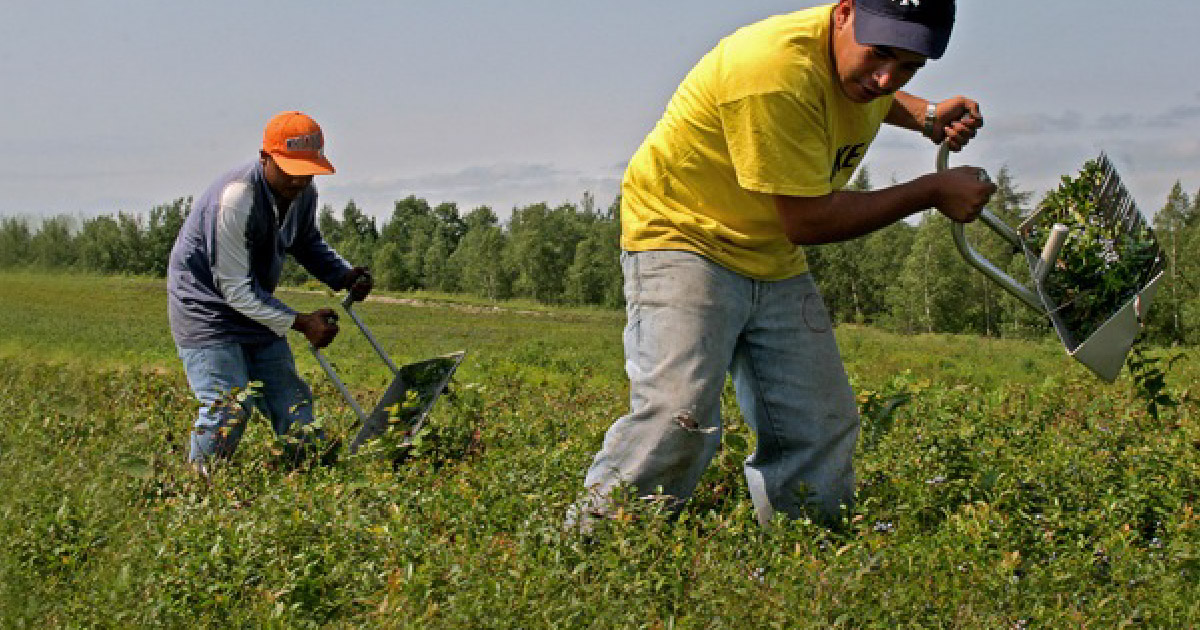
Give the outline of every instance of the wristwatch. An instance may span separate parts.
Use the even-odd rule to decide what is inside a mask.
[[[936,115],[937,109],[937,104],[931,101],[927,101],[927,105],[924,119],[923,130],[924,135],[928,138],[933,139],[933,135],[937,119]]]

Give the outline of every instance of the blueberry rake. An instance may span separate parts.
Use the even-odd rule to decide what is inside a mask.
[[[362,444],[383,435],[394,425],[404,426],[408,438],[415,436],[423,427],[434,404],[446,390],[451,378],[466,355],[465,350],[400,366],[395,364],[354,309],[352,296],[348,293],[340,304],[393,374],[393,379],[388,388],[369,414],[365,412],[320,350],[310,345],[313,355],[357,417],[357,432],[348,449],[354,454]]]
[[[1066,286],[1068,294],[1085,295],[1100,283],[1120,282],[1114,293],[1120,297],[1111,307],[1087,313],[1082,320],[1071,317],[1074,305],[1051,297],[1063,294],[1064,279],[1070,282],[1069,265],[1061,256],[1069,241],[1088,238],[1086,231],[1060,223],[1062,209],[1045,204],[1014,229],[986,209],[980,216],[981,221],[1024,255],[1030,271],[1031,283],[1027,285],[1014,279],[972,248],[966,237],[964,225],[957,223],[951,225],[954,242],[966,261],[1027,306],[1048,317],[1068,354],[1105,381],[1112,382],[1117,378],[1163,277],[1164,257],[1152,231],[1107,156],[1102,153],[1096,161],[1096,174],[1087,183],[1090,214],[1076,218],[1079,224],[1101,226],[1114,236],[1105,242],[1085,242],[1103,252],[1107,262],[1131,264],[1134,271],[1121,278],[1096,276],[1086,286]],[[1140,245],[1136,257],[1121,261],[1127,254],[1113,245],[1125,239]],[[937,171],[946,170],[950,148],[943,144],[937,158]]]

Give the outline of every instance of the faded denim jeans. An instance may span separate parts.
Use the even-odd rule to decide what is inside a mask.
[[[312,391],[297,372],[293,355],[285,338],[263,343],[230,343],[201,348],[178,348],[190,385],[201,406],[191,437],[189,461],[202,463],[214,458],[227,458],[233,454],[241,438],[253,408],[257,407],[268,419],[278,436],[313,422]],[[249,383],[256,381],[262,383],[257,392],[239,401],[234,393],[246,392]],[[319,431],[311,437],[320,438]]]
[[[743,465],[758,520],[765,526],[777,510],[796,518],[806,506],[817,509],[813,517],[835,523],[852,503],[854,488],[853,455],[860,425],[857,408],[833,334],[830,318],[813,280],[808,274],[781,281],[754,281],[694,254],[680,251],[623,252],[622,256],[627,314],[624,342],[627,372],[631,388],[631,411],[611,425],[584,481],[589,494],[572,511],[567,523],[577,523],[581,509],[585,519],[608,512],[610,493],[620,484],[630,485],[638,496],[665,493],[676,510],[688,499],[721,442],[720,400],[727,372],[732,375],[740,409],[757,438],[756,448]]]

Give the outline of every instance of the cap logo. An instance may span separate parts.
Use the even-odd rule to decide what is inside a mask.
[[[322,138],[321,134],[309,134],[285,139],[285,146],[288,151],[315,151],[320,153],[322,149]]]
[[[920,0],[892,0],[897,3],[901,6],[909,6],[920,7]]]

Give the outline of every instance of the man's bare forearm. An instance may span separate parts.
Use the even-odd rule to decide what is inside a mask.
[[[901,91],[896,91],[893,101],[884,121],[890,125],[923,133],[926,108],[930,101]]]
[[[967,223],[976,219],[996,189],[995,184],[983,176],[982,168],[961,166],[921,176],[908,182],[873,191],[838,191],[819,197],[775,196],[776,208],[787,238],[796,245],[814,245],[849,240],[880,229],[920,211],[935,208],[954,222]]]
[[[790,241],[799,245],[816,245],[853,239],[890,225],[913,214],[935,206],[937,189],[931,175],[927,175],[905,183],[874,191],[837,191],[823,197],[807,198],[776,196],[776,205],[786,234]]]

